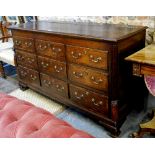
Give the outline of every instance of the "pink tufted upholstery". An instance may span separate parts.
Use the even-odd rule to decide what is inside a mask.
[[[0,137],[11,138],[16,138],[14,137],[21,138],[59,138],[57,137],[64,138],[79,138],[81,137],[86,138],[93,137],[88,134],[82,131],[76,129],[67,123],[55,117],[55,116],[48,112],[40,108],[38,108],[31,104],[25,101],[20,100],[14,97],[4,94],[0,94]]]

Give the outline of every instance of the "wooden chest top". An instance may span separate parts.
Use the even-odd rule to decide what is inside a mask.
[[[143,30],[147,28],[143,26],[118,25],[110,24],[105,24],[85,23],[61,23],[41,21],[37,21],[39,22],[30,22],[14,26],[10,27],[10,29],[26,31],[39,32],[47,33],[49,34],[69,36],[79,38],[85,38],[95,40],[107,41],[116,42],[123,39],[127,38],[137,33],[138,32]]]

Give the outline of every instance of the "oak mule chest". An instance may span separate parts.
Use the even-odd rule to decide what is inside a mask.
[[[30,88],[47,96],[56,101],[64,104],[87,114],[103,125],[106,128],[114,135],[118,135],[121,126],[127,115],[127,111],[131,105],[132,98],[132,94],[134,91],[134,83],[130,77],[132,69],[130,67],[124,60],[125,57],[137,51],[145,46],[145,35],[146,27],[127,26],[121,25],[77,23],[59,23],[40,21],[17,25],[10,28],[12,32],[15,51],[15,58],[19,83],[19,84],[22,89]]]

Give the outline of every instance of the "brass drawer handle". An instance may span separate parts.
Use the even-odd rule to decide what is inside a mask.
[[[76,78],[82,78],[83,76],[83,74],[82,73],[78,73],[74,71],[73,74]]]
[[[30,58],[27,58],[28,63],[32,64],[35,60]]]
[[[19,46],[23,43],[21,41],[17,40],[15,40],[15,45]]]
[[[71,53],[73,58],[75,59],[79,59],[82,55],[81,53],[76,54],[73,50]]]
[[[22,77],[26,77],[27,75],[27,73],[23,71],[20,71],[20,73]]]
[[[63,69],[62,67],[57,68],[59,67],[55,65],[54,68],[57,73],[61,72]]]
[[[89,60],[95,63],[97,63],[103,59],[100,57],[94,58],[93,54],[92,56],[91,54],[89,57]]]
[[[28,47],[32,46],[32,42],[27,42],[26,40],[25,45]]]
[[[92,75],[90,79],[94,82],[92,83],[99,84],[104,81],[101,79],[98,80],[93,76]]]
[[[84,97],[84,94],[82,94],[78,96],[78,93],[76,92],[74,92],[75,97],[80,100]]]
[[[45,44],[44,46],[40,44],[37,46],[40,51],[43,51],[47,49],[47,46]]]
[[[30,76],[33,81],[34,81],[38,78],[36,76],[31,74]]]
[[[24,57],[20,55],[18,55],[17,58],[19,61],[23,61],[24,59]]]
[[[64,89],[64,87],[58,84],[57,83],[56,87],[58,91],[62,92]]]
[[[52,50],[54,53],[61,52],[63,50],[60,48],[53,47]]]
[[[44,83],[46,87],[50,87],[51,86],[51,82],[46,80],[43,80],[43,84]]]
[[[91,101],[95,106],[98,106],[103,105],[103,101],[96,102],[94,98],[92,98]]]
[[[41,64],[43,68],[46,68],[50,65],[48,63],[42,62],[41,63]]]

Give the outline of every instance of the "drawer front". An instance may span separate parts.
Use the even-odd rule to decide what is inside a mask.
[[[87,86],[100,90],[108,91],[108,74],[106,73],[100,72],[102,71],[97,71],[93,69],[90,69],[90,68],[77,65],[70,64],[69,67],[69,79],[74,82],[74,81],[78,83],[80,83]]]
[[[95,93],[83,88],[72,85],[70,85],[70,96],[72,101],[76,104],[77,104],[82,107],[88,109],[86,110],[92,111],[96,113],[107,115],[108,113],[108,97],[106,96]]]
[[[19,78],[21,80],[29,85],[39,86],[40,84],[39,77],[39,73],[36,71],[29,69],[19,66],[17,69]]]
[[[51,42],[50,41],[36,40],[36,45],[35,43],[37,52],[39,55],[50,57],[57,60],[64,61],[65,61],[65,48],[64,44]]]
[[[21,65],[32,69],[37,69],[38,68],[37,65],[37,60],[36,55],[28,53],[22,51],[16,50],[16,55],[17,65]]]
[[[42,88],[45,88],[43,89],[51,94],[54,92],[55,92],[60,95],[66,97],[68,97],[68,90],[67,83],[65,83],[65,82],[54,78],[47,75],[41,73],[40,75],[41,79],[41,84]]]
[[[93,67],[107,70],[108,68],[108,51],[103,51],[95,49],[91,49],[82,47],[74,46],[67,46],[67,58],[69,62],[73,62],[75,63],[87,65]]]
[[[67,77],[66,72],[66,64],[62,62],[57,61],[55,60],[42,57],[39,56],[38,59],[38,63],[40,72],[50,75],[52,75],[59,78],[64,79],[68,78]]]
[[[15,49],[19,49],[26,50],[26,51],[34,53],[35,52],[34,49],[34,40],[31,38],[25,38],[19,37],[15,37],[13,38],[14,42],[14,45]]]

